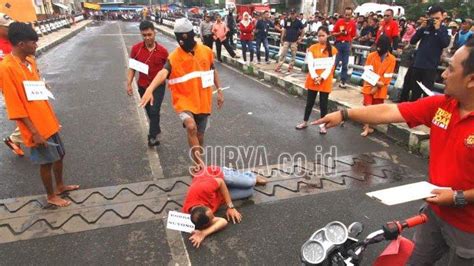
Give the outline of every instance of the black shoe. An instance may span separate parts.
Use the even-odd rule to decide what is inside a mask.
[[[160,145],[160,142],[155,138],[149,138],[148,141],[148,146],[151,147]]]

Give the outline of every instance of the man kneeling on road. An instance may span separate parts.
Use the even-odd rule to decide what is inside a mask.
[[[240,223],[242,216],[234,207],[232,200],[236,200],[248,198],[253,195],[255,185],[265,185],[268,181],[263,177],[250,172],[241,172],[225,167],[209,166],[194,175],[192,183],[189,189],[183,205],[183,212],[191,214],[191,219],[196,229],[189,238],[195,247],[199,247],[202,241],[208,236],[225,228],[230,220],[234,223]],[[226,214],[227,220],[223,218],[214,216],[214,214],[223,203],[227,206]]]
[[[425,199],[429,204],[423,211],[429,218],[428,222],[420,226],[414,234],[415,248],[407,265],[433,265],[448,252],[449,266],[474,265],[474,38],[455,53],[447,69],[443,72],[442,76],[445,81],[445,95],[439,95],[423,98],[415,102],[408,102],[397,105],[393,104],[375,105],[332,113],[314,123],[325,124],[328,128],[333,127],[348,119],[367,124],[392,123],[406,122],[411,128],[422,124],[431,127],[430,146],[429,182],[440,187],[448,187],[452,189],[436,189],[430,193],[436,196]]]

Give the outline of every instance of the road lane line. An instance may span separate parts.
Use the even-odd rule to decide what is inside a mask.
[[[167,264],[169,265],[191,265],[190,258],[188,253],[181,233],[175,232],[171,230],[165,229],[166,233],[166,239],[171,251],[172,261]],[[160,179],[155,177],[158,176],[163,179],[164,177],[160,163],[158,152],[154,149],[147,149],[147,153],[153,177],[153,180]],[[134,96],[135,104],[138,113],[141,126],[144,132],[147,132],[147,126],[148,122],[143,108],[138,107],[140,99],[137,92],[136,83],[133,83],[133,87],[135,91]],[[123,51],[124,58],[124,62],[127,62],[129,57],[125,42],[120,25],[118,22],[119,33]],[[146,137],[143,137],[145,143],[147,142]],[[124,89],[126,85],[124,82]],[[147,136],[144,133],[143,136]],[[166,224],[166,221],[163,222]]]

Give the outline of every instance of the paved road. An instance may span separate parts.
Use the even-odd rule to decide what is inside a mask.
[[[52,86],[57,99],[53,104],[64,128],[62,133],[68,154],[65,164],[66,179],[87,188],[118,185],[186,175],[189,164],[185,131],[171,107],[168,91],[162,109],[162,145],[151,152],[159,155],[159,161],[155,162],[146,145],[146,130],[142,127],[134,98],[125,95],[125,77],[126,65],[123,42],[128,49],[140,39],[137,23],[107,22],[90,27],[75,37],[43,55],[39,60],[41,71]],[[318,228],[333,220],[339,220],[347,224],[357,220],[364,222],[368,231],[377,229],[384,221],[409,216],[416,212],[420,202],[388,208],[366,197],[363,192],[394,184],[370,186],[368,182],[349,189],[255,205],[248,203],[242,209],[244,222],[212,237],[198,251],[192,248],[184,237],[191,262],[196,265],[213,264],[265,264],[290,265],[298,263],[300,245]],[[360,126],[351,124],[330,131],[329,135],[321,136],[314,127],[303,131],[294,131],[294,125],[302,119],[305,101],[249,78],[216,62],[222,85],[231,87],[225,92],[225,107],[213,113],[210,129],[206,135],[206,144],[210,146],[264,146],[266,150],[266,165],[276,164],[282,151],[294,154],[301,152],[314,161],[316,145],[326,151],[335,144],[338,156],[377,152],[384,152],[397,162],[408,166],[410,172],[418,175],[426,172],[427,161],[407,153],[404,149],[377,135],[369,139],[360,138]],[[78,264],[131,263],[166,264],[171,258],[163,221],[152,221],[0,245],[0,264],[24,263],[55,264],[74,262]],[[8,150],[0,148],[0,198],[19,197],[44,193],[36,170],[27,160],[12,156]],[[0,113],[0,134],[5,135],[13,129],[13,123],[6,121],[3,109]],[[159,35],[157,39],[170,51],[176,47],[175,40]],[[381,246],[367,252],[369,262]],[[163,174],[151,169],[157,164],[161,167]],[[246,164],[240,167],[253,166]]]

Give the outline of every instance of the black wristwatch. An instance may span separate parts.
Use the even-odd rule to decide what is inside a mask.
[[[230,203],[227,208],[228,209],[235,209],[235,205],[234,207],[233,203]]]
[[[341,115],[343,123],[344,122],[349,120],[349,116],[348,111],[346,108],[344,108],[340,110]]]
[[[465,198],[464,191],[460,190],[458,190],[454,192],[454,203],[455,207],[457,207],[461,208],[466,206],[467,204],[467,202]]]

